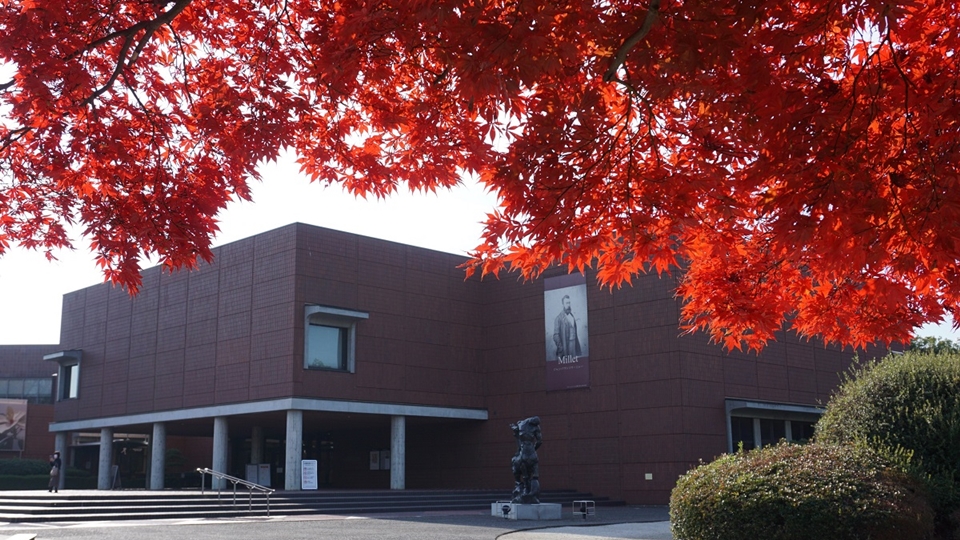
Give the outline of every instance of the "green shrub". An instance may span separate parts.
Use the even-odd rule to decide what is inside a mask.
[[[88,473],[84,475],[71,476],[69,473],[71,469],[68,469],[68,474],[65,480],[65,490],[90,490],[97,489],[98,483],[98,478]]]
[[[0,475],[41,475],[48,474],[50,470],[49,461],[29,459],[2,459],[0,462]]]
[[[47,490],[50,478],[48,474],[42,475],[0,475],[0,490]]]
[[[903,355],[891,355],[878,362],[872,362],[855,367],[828,404],[824,415],[818,424],[815,439],[821,442],[839,444],[866,444],[926,484],[941,524],[960,507],[960,355],[952,354],[933,355],[908,352]]]
[[[12,475],[0,474],[0,491],[15,490],[46,490],[49,482],[50,477],[48,473],[43,474],[25,475]],[[65,489],[97,489],[97,478],[89,473],[78,469],[66,468]]]
[[[901,471],[886,467],[885,461],[867,448],[818,444],[797,445],[785,444],[723,456],[712,463],[702,465],[681,477],[671,495],[670,512],[673,533],[675,540],[737,540],[745,538],[761,538],[767,540],[807,540],[819,538],[838,540],[873,539],[920,539],[933,537],[933,512],[922,493],[922,487]]]
[[[22,490],[47,489],[49,479],[50,463],[42,460],[29,460],[7,459],[0,461],[0,490]],[[68,466],[64,471],[66,477],[65,484],[68,489],[87,489],[96,488],[96,478],[92,476],[90,472]]]

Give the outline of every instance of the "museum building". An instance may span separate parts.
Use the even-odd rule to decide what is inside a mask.
[[[100,489],[115,487],[118,463],[141,474],[140,487],[170,488],[170,450],[186,457],[187,467],[206,467],[287,490],[301,490],[302,460],[316,460],[316,479],[320,488],[464,489],[513,488],[510,460],[517,446],[509,424],[534,415],[541,417],[543,443],[539,453],[542,489],[580,489],[635,504],[665,504],[678,476],[703,461],[735,449],[808,438],[823,407],[855,353],[784,335],[760,354],[725,351],[701,334],[681,335],[678,325],[681,300],[675,297],[676,278],[644,274],[620,289],[600,288],[593,273],[569,275],[559,268],[527,283],[514,275],[464,279],[464,257],[302,224],[293,224],[214,249],[215,260],[191,271],[144,270],[142,289],[136,297],[105,283],[64,295],[60,345],[35,348],[0,345],[0,368],[23,361],[24,350],[35,353],[34,370],[53,376],[52,440],[70,465],[97,472]]]

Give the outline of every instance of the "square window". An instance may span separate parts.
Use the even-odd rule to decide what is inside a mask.
[[[791,422],[791,440],[799,442],[803,442],[811,440],[813,437],[815,429],[815,422],[799,421],[795,420]]]
[[[313,324],[308,324],[306,367],[310,369],[324,369],[347,370],[348,332],[347,328]]]
[[[339,308],[315,305],[307,305],[305,310],[304,341],[304,368],[314,370],[330,370],[355,372],[355,346],[357,322],[370,317],[367,313]]]
[[[782,439],[786,438],[786,429],[784,420],[765,419],[760,419],[760,423],[761,445],[764,446],[776,444]]]

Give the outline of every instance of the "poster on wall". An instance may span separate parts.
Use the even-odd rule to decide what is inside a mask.
[[[544,279],[545,339],[546,361],[546,391],[589,387],[589,328],[586,281],[584,274],[577,273]]]
[[[380,470],[380,451],[370,451],[369,456],[369,470]]]
[[[27,412],[27,400],[13,400],[5,399],[0,401],[0,451],[11,451],[22,452],[25,447],[25,439]]]

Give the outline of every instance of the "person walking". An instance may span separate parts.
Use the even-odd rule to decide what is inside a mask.
[[[55,451],[53,455],[50,456],[50,478],[48,486],[48,492],[58,493],[60,475],[62,466],[62,463],[59,451]]]

